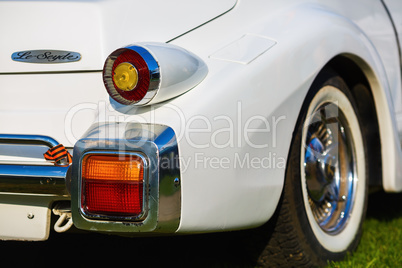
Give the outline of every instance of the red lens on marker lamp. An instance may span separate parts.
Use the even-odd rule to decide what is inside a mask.
[[[150,77],[149,76],[149,71],[146,63],[142,57],[136,52],[132,50],[126,50],[121,53],[113,63],[112,72],[112,76],[114,89],[118,92],[120,96],[126,100],[131,101],[139,101],[144,98],[148,90]],[[130,80],[136,80],[136,83],[129,83]],[[119,83],[119,80],[124,80],[123,83]],[[124,83],[126,81],[128,83]]]
[[[103,73],[103,80],[108,94],[116,101],[122,104],[127,105],[135,104],[140,105],[147,103],[156,93],[159,88],[160,76],[158,63],[148,50],[142,47],[136,46],[132,46],[130,47],[122,48],[118,49],[109,55],[105,62]]]

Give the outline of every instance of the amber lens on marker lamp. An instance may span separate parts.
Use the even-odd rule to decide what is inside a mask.
[[[138,80],[138,73],[135,67],[131,64],[127,62],[122,62],[124,63],[121,63],[115,68],[113,78],[114,83],[115,83],[118,88],[124,91],[130,91],[134,89],[137,84]]]
[[[82,167],[82,178],[83,188],[81,200],[81,206],[85,213],[92,215],[120,216],[131,217],[135,217],[143,213],[143,194],[144,164],[143,159],[137,155],[89,155],[83,158]]]

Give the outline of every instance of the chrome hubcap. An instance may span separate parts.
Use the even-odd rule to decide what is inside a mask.
[[[354,194],[357,182],[356,171],[355,150],[348,123],[345,116],[336,104],[332,103],[324,103],[316,109],[310,118],[306,138],[304,144],[304,171],[308,196],[308,201],[315,220],[322,230],[330,234],[335,234],[340,232],[345,226],[351,213],[354,201]]]

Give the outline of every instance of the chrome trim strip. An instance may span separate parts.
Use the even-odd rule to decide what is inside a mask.
[[[72,213],[74,223],[77,228],[88,230],[128,233],[148,233],[152,232],[163,233],[174,233],[179,227],[181,212],[181,193],[180,178],[179,153],[175,133],[170,127],[159,125],[131,123],[93,124],[82,139],[77,142],[74,148],[71,191]],[[146,156],[149,165],[148,172],[148,192],[149,196],[148,213],[145,219],[139,222],[98,220],[88,218],[80,212],[81,184],[81,160],[84,154],[101,151],[111,153],[137,153]]]
[[[68,168],[64,167],[29,165],[0,165],[0,192],[17,193],[42,194],[65,195],[69,195],[66,189],[65,180]]]
[[[59,144],[56,140],[50,137],[41,135],[25,135],[5,134],[0,134],[0,143],[11,144],[18,144],[39,145],[45,145],[49,147],[50,148],[55,146]]]
[[[37,194],[41,194],[63,196],[69,195],[66,185],[66,179],[69,173],[68,171],[69,167],[61,167],[45,165],[39,165],[36,163],[31,164],[22,163],[10,164],[0,164],[0,193]],[[50,148],[59,144],[57,141],[50,137],[41,135],[26,135],[4,134],[0,134],[0,144],[34,145],[44,145]]]

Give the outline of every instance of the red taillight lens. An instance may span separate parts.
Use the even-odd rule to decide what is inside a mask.
[[[118,215],[127,216],[138,216],[142,211],[142,197],[143,185],[141,184],[104,183],[102,182],[86,181],[85,186],[85,193],[86,199],[85,210],[90,214]]]
[[[133,46],[131,47],[119,49],[113,52],[106,60],[103,72],[103,78],[105,86],[110,96],[119,103],[127,105],[130,104],[141,104],[141,102],[147,102],[150,97],[146,95],[148,94],[153,96],[159,85],[159,67],[156,61],[148,51],[141,47]]]
[[[144,183],[144,159],[138,155],[101,155],[93,154],[84,157],[82,163],[82,185],[81,208],[86,215],[91,216],[103,216],[136,218],[144,213],[143,207],[144,201],[143,191]]]

